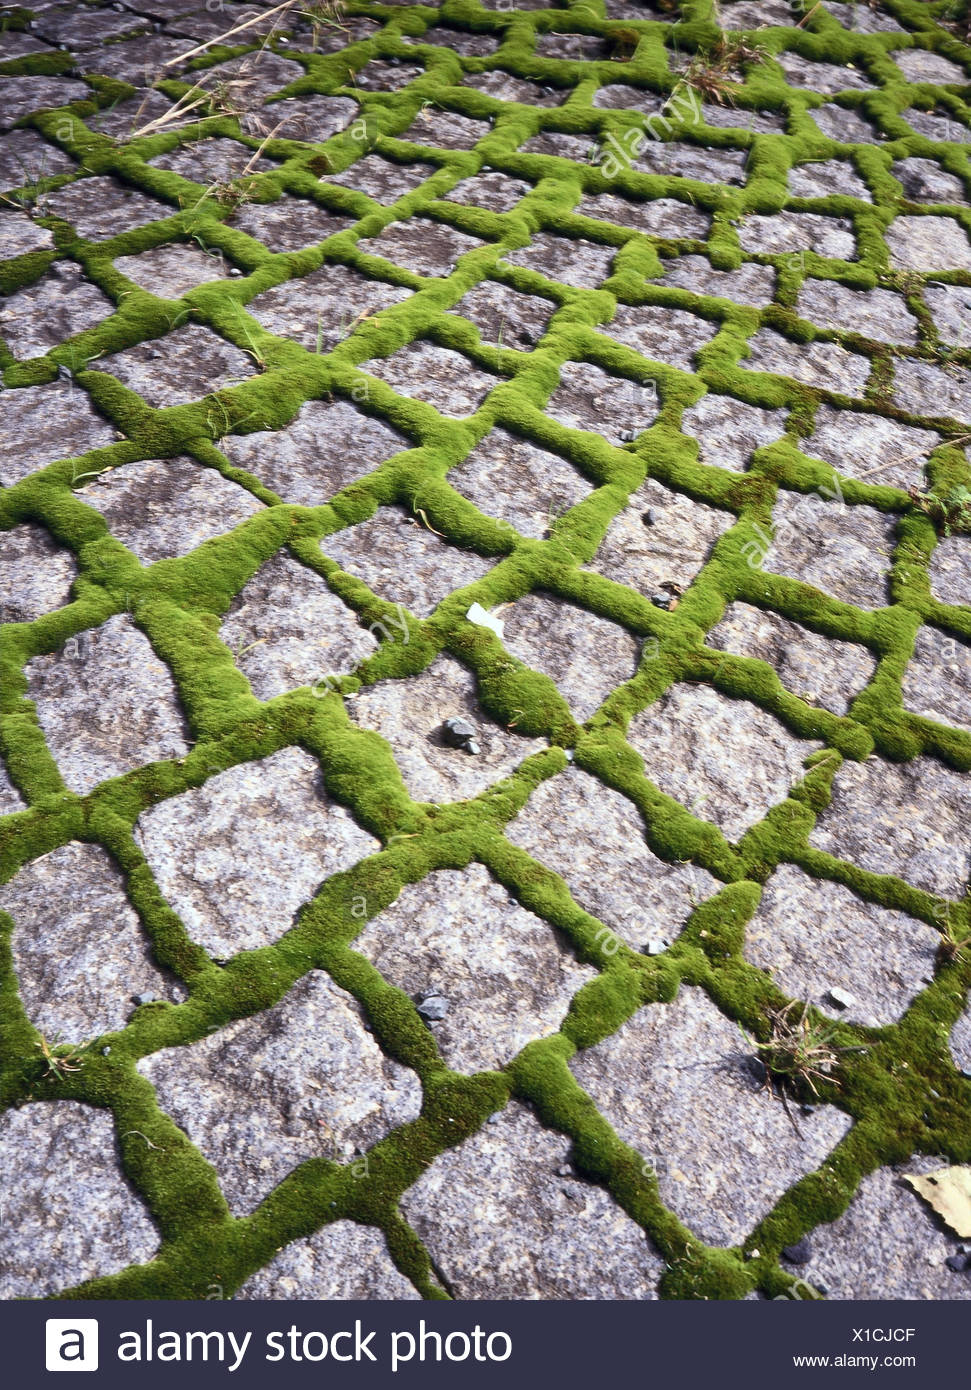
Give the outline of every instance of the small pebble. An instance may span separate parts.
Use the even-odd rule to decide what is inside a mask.
[[[832,987],[827,992],[827,998],[838,1008],[842,1010],[853,1007],[857,1001],[855,997],[846,991],[838,987]]]
[[[953,1271],[961,1273],[967,1271],[971,1265],[971,1257],[963,1253],[956,1253],[947,1257],[945,1261],[946,1266]]]
[[[655,606],[666,611],[670,610],[672,602],[672,597],[668,592],[659,591],[651,595],[650,602]]]
[[[185,1002],[188,997],[188,992],[182,986],[174,986],[170,992],[170,996],[173,1002],[177,1004]]]
[[[137,1005],[143,1005],[155,1002],[156,996],[150,992],[145,992],[132,996],[133,1002]]]
[[[561,1164],[556,1171],[558,1176],[563,1177],[568,1177],[573,1176],[573,1170],[569,1164]]]
[[[229,276],[234,278],[242,276],[242,270],[238,267],[233,266],[229,270]]]
[[[663,938],[654,938],[646,943],[642,949],[642,953],[649,956],[656,956],[662,954],[667,948],[668,944]]]
[[[654,508],[650,508],[642,514],[642,523],[646,526],[652,526],[656,524],[657,518],[656,510]]]
[[[442,726],[442,734],[443,740],[447,745],[455,748],[462,749],[471,754],[481,752],[476,739],[476,728],[468,721],[459,717],[452,717],[445,720]]]
[[[436,992],[431,992],[422,996],[417,1003],[417,1010],[424,1019],[429,1022],[441,1021],[446,1017],[449,1011],[449,1002],[444,996]]]
[[[111,1046],[107,1045],[101,1048],[101,1055],[106,1057],[110,1055],[111,1051]]]
[[[796,1243],[783,1248],[782,1255],[789,1263],[796,1265],[805,1265],[810,1261],[812,1252],[810,1243],[807,1237],[803,1237]]]

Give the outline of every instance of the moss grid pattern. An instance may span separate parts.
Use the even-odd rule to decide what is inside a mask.
[[[303,252],[277,255],[226,223],[226,212],[197,185],[145,162],[181,143],[216,134],[258,148],[229,115],[118,144],[87,129],[86,119],[132,89],[90,76],[91,100],[24,119],[84,164],[80,177],[109,173],[171,205],[171,217],[95,244],[49,217],[57,247],[0,263],[4,291],[34,282],[55,257],[71,256],[117,306],[107,321],[27,363],[1,349],[7,389],[51,381],[64,364],[125,441],[41,469],[0,494],[0,527],[36,519],[75,554],[80,572],[67,607],[0,632],[2,756],[28,807],[0,822],[0,879],[72,838],[99,844],[116,860],[157,959],[187,982],[187,1002],[142,1005],[125,1028],[97,1040],[79,1073],[42,1081],[34,1031],[19,1000],[5,917],[0,987],[3,1107],[63,1096],[112,1110],[119,1136],[136,1130],[153,1141],[118,1140],[124,1169],[162,1233],[156,1259],[66,1291],[63,1297],[202,1297],[216,1270],[230,1293],[286,1244],[344,1216],[382,1228],[395,1263],[425,1297],[443,1297],[427,1253],[395,1205],[428,1164],[516,1095],[574,1142],[578,1170],[607,1188],[665,1258],[662,1297],[741,1298],[754,1288],[775,1297],[794,1282],[778,1263],[780,1249],[844,1210],[864,1174],[918,1152],[971,1161],[971,1088],[948,1055],[947,1035],[964,1007],[971,964],[944,962],[895,1027],[839,1027],[839,1042],[868,1046],[846,1058],[823,1096],[856,1122],[823,1165],[790,1188],[739,1248],[707,1248],[659,1199],[656,1181],[597,1111],[566,1065],[575,1051],[607,1037],[646,1002],[672,1001],[682,982],[701,986],[727,1016],[761,1038],[785,995],[741,955],[745,926],[775,865],[788,862],[939,927],[943,910],[966,936],[970,909],[809,848],[808,837],[840,763],[876,752],[899,761],[927,751],[963,772],[971,768],[971,735],[903,711],[900,682],[922,622],[971,638],[971,611],[933,600],[926,573],[937,535],[899,489],[842,477],[845,500],[900,516],[888,606],[865,612],[790,579],[749,568],[742,553],[783,487],[810,494],[832,473],[798,451],[819,403],[861,408],[844,395],[740,367],[749,337],[764,324],[799,342],[837,341],[872,359],[865,410],[922,425],[889,401],[894,346],[804,323],[792,308],[804,276],[901,289],[921,323],[913,358],[933,357],[935,332],[920,298],[924,276],[891,272],[883,232],[897,212],[928,211],[905,202],[889,166],[904,155],[932,156],[971,189],[965,146],[915,135],[899,113],[915,104],[971,125],[967,89],[908,84],[887,50],[923,46],[967,66],[971,52],[937,21],[942,5],[889,0],[906,33],[850,33],[820,6],[801,27],[765,27],[757,37],[764,48],[857,65],[877,87],[838,96],[885,135],[880,145],[842,145],[821,134],[808,115],[824,98],[786,83],[774,60],[749,66],[738,106],[784,114],[786,134],[674,126],[674,138],[750,152],[742,188],[626,170],[609,182],[596,166],[516,150],[546,127],[601,138],[643,125],[643,114],[593,107],[597,85],[618,80],[658,94],[674,90],[670,45],[692,53],[720,34],[707,0],[686,4],[678,22],[604,20],[602,0],[552,10],[491,12],[472,0],[444,0],[441,10],[352,3],[348,11],[380,20],[380,31],[334,55],[277,47],[306,70],[284,93],[353,95],[368,117],[367,147],[346,131],[319,145],[274,138],[265,150],[278,166],[256,177],[260,202],[288,193],[357,218],[354,226]],[[416,674],[445,649],[474,671],[482,704],[495,718],[552,743],[475,800],[441,806],[411,802],[385,740],[352,725],[340,694],[314,699],[306,686],[261,705],[216,635],[220,617],[255,570],[284,545],[370,623],[395,611],[326,557],[326,538],[390,503],[418,506],[447,540],[497,560],[484,579],[448,596],[404,644],[387,641],[340,689]],[[420,1076],[423,1113],[372,1148],[365,1180],[322,1158],[300,1163],[246,1219],[233,1220],[210,1165],[161,1110],[134,1062],[275,1004],[310,968],[322,968],[362,1003],[381,1047]],[[298,744],[319,760],[327,790],[383,843],[380,852],[327,881],[279,942],[216,965],[191,938],[160,892],[131,832],[139,813],[231,766]],[[600,974],[577,994],[559,1033],[526,1046],[503,1071],[464,1076],[448,1070],[411,1002],[355,951],[351,899],[365,893],[370,917],[433,869],[480,862],[527,907],[561,930]],[[541,782],[564,769],[570,748],[577,764],[634,802],[656,854],[702,865],[723,883],[658,958],[606,947],[602,924],[578,908],[562,880],[504,839],[503,829]],[[25,693],[24,663],[127,608],[173,674],[195,744],[186,758],[144,766],[78,797],[66,790]],[[797,735],[823,741],[800,783],[735,845],[662,793],[624,736],[630,718],[686,679],[759,703]],[[71,488],[74,474],[183,453],[250,489],[267,509],[188,555],[143,568]],[[316,508],[287,505],[219,451],[219,437],[257,417],[281,429],[309,398],[359,396],[366,380],[367,409],[403,430],[415,444]],[[579,728],[554,685],[464,618],[472,600],[490,608],[539,589],[609,618],[646,642],[640,668]],[[663,613],[638,592],[581,569],[645,475],[737,516],[675,611]],[[786,692],[767,664],[706,649],[702,639],[734,598],[775,610],[829,637],[863,643],[880,659],[874,679],[841,718]],[[763,310],[645,282],[659,271],[658,250],[706,252],[719,269],[742,263],[736,220],[789,207],[851,218],[861,253],[857,262],[756,254],[779,272],[776,303]],[[571,460],[594,487],[542,540],[524,539],[485,515],[450,487],[447,476],[496,422]],[[165,334],[188,317],[265,358],[265,372],[189,405],[157,410],[86,361]],[[321,355],[267,333],[244,309],[259,291],[314,270],[327,259],[415,291]],[[621,377],[658,379],[659,419],[626,447],[555,423],[543,409],[565,360],[590,361]],[[459,351],[498,379],[480,409],[452,420],[362,373],[358,364],[422,337]],[[786,440],[760,450],[743,476],[701,464],[679,421],[706,388],[791,412]],[[719,327],[692,373],[657,364],[599,334],[619,302],[690,309]],[[530,352],[484,346],[473,326],[444,312],[485,276],[556,301],[558,312]],[[112,260],[193,235],[243,268],[242,278],[208,284],[171,303],[130,285]],[[443,280],[426,280],[357,247],[392,221],[420,214],[483,238]],[[573,212],[582,192],[676,199],[713,215],[708,242],[662,240]],[[611,274],[597,290],[572,288],[499,259],[543,229],[617,247]],[[421,186],[389,206],[319,180],[311,168],[322,152],[341,171],[368,151],[438,166]],[[874,198],[788,199],[785,172],[796,160],[849,157]],[[555,30],[608,36],[619,27],[639,34],[636,56],[626,62],[543,59],[533,54],[534,37]],[[401,139],[424,101],[495,125],[469,152],[422,147]],[[505,215],[449,203],[449,188],[487,164],[536,185]],[[463,74],[496,67],[569,90],[558,109],[498,101],[458,84]],[[498,37],[502,47],[487,59],[401,41],[439,22]],[[375,56],[422,62],[425,71],[397,93],[357,90],[348,77]],[[944,441],[929,460],[931,485],[971,482],[964,453],[948,444],[969,422],[934,419]],[[5,63],[7,74],[64,72],[71,59],[58,53]],[[211,49],[191,65],[200,69],[253,47]],[[971,233],[971,207],[934,207]],[[175,97],[196,78],[162,86]],[[971,285],[965,272],[933,278]]]

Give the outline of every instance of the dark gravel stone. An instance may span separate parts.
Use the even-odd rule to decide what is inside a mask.
[[[810,1261],[812,1252],[809,1239],[803,1236],[797,1243],[784,1247],[782,1251],[782,1256],[788,1263],[796,1265],[805,1265]]]
[[[455,717],[445,720],[442,726],[442,733],[443,741],[449,746],[456,748],[463,749],[471,754],[479,753],[480,749],[476,739],[476,729],[470,722],[462,718]]]
[[[417,1003],[417,1012],[428,1022],[437,1022],[443,1020],[449,1012],[449,1001],[443,996],[434,991],[420,997]]]

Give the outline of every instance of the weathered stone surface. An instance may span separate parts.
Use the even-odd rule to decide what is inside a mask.
[[[793,16],[792,6],[784,0],[736,0],[732,3],[725,3],[722,7],[720,22],[723,29],[734,30],[758,27],[764,25],[792,24]]]
[[[351,267],[340,265],[326,265],[307,276],[283,282],[254,297],[245,309],[272,334],[293,340],[309,351],[331,352],[360,322],[409,297],[408,290],[366,277]]]
[[[924,755],[902,764],[891,763],[875,755],[862,762],[846,762],[836,773],[830,805],[819,815],[809,843],[876,874],[894,874],[927,891],[957,898],[963,893],[969,868],[966,828],[971,809],[971,779]]]
[[[925,624],[918,631],[912,656],[903,676],[902,691],[904,706],[916,714],[971,731],[971,709],[968,698],[971,687],[971,645],[956,635]]]
[[[491,785],[509,776],[526,757],[544,748],[544,740],[525,738],[495,722],[479,705],[474,677],[464,666],[447,654],[440,654],[423,673],[405,679],[381,681],[363,689],[347,707],[355,723],[381,734],[390,744],[409,795],[416,801],[443,802],[469,799],[485,791]],[[446,718],[466,718],[475,728],[479,752],[473,755],[448,745],[441,734]]]
[[[945,343],[966,347],[971,345],[971,287],[957,285],[928,285],[924,292],[924,298],[938,332]]]
[[[609,275],[611,263],[616,253],[616,247],[600,245],[582,238],[566,237],[546,232],[536,232],[528,246],[504,253],[504,257],[509,263],[537,271],[551,279],[576,287],[596,288]]]
[[[743,129],[756,133],[776,133],[785,131],[785,117],[764,111],[756,112],[736,106],[725,106],[702,104],[701,117],[705,124],[719,128]]]
[[[770,610],[763,610],[742,602],[729,603],[722,619],[708,634],[707,643],[718,650],[765,661],[774,668],[782,684],[794,694],[835,714],[844,715],[850,704],[871,678],[876,668],[876,657],[863,645],[822,636]]]
[[[85,123],[89,129],[124,143],[133,138],[161,117],[167,117],[163,128],[175,130],[183,128],[192,119],[193,111],[183,118],[171,117],[175,103],[148,86],[137,88],[132,98],[115,103],[88,118]]]
[[[770,303],[774,295],[776,275],[774,268],[747,262],[734,271],[721,271],[714,269],[706,258],[700,255],[684,255],[668,262],[664,274],[658,278],[661,284],[687,289],[695,293],[723,297],[733,302],[763,307]]]
[[[675,199],[663,198],[645,202],[640,202],[610,193],[585,194],[575,210],[578,214],[610,222],[650,235],[668,238],[703,238],[708,234],[711,222],[710,215]]]
[[[819,494],[798,494],[781,488],[772,515],[774,539],[762,563],[765,570],[813,585],[841,601],[870,609],[888,603],[887,578],[891,563],[896,519],[867,506],[848,506],[840,500],[824,500]]]
[[[460,418],[473,414],[483,402],[490,391],[503,379],[476,366],[463,354],[424,339],[416,339],[386,358],[373,358],[361,364],[361,369],[381,379],[399,393],[427,402],[448,418]]]
[[[759,1085],[746,1063],[744,1038],[737,1025],[722,1015],[699,987],[683,985],[674,1003],[646,1005],[607,1040],[577,1054],[568,1065],[620,1137],[656,1167],[661,1198],[699,1238],[717,1245],[738,1244],[792,1183],[822,1162],[850,1127],[850,1119],[832,1106],[816,1106],[811,1117],[801,1117],[798,1134],[778,1099]],[[698,1126],[699,1113],[707,1116],[704,1126]]]
[[[76,167],[73,160],[57,146],[44,140],[39,133],[31,129],[20,128],[0,136],[0,187],[7,189],[17,188],[44,178],[71,171]]]
[[[2,244],[5,259],[39,250],[49,250],[54,248],[53,234],[48,230],[34,223],[27,214],[3,210],[0,214],[0,244]],[[22,298],[24,291],[5,300],[8,305]],[[5,336],[17,325],[10,321],[6,326]],[[0,326],[4,323],[7,313],[0,317]]]
[[[795,342],[768,328],[761,328],[749,342],[749,356],[741,360],[740,365],[745,369],[768,372],[788,376],[812,386],[850,395],[862,395],[871,369],[870,359],[864,355],[846,350],[837,344],[818,340],[808,344]]]
[[[793,999],[809,1001],[824,1013],[854,1023],[875,1027],[896,1023],[932,974],[940,935],[935,929],[903,913],[867,902],[842,885],[828,880],[815,880],[794,865],[781,864],[766,883],[759,906],[746,931],[745,958],[772,975],[774,982]],[[854,1002],[841,1010],[828,997],[835,986],[853,997]]]
[[[144,1206],[126,1181],[118,1160],[111,1112],[70,1100],[36,1102],[5,1111],[0,1118],[0,1165],[4,1174],[4,1220],[0,1225],[0,1298],[44,1298],[91,1278],[108,1275],[152,1258],[160,1240]]]
[[[78,63],[83,71],[113,78],[136,86],[147,85],[157,80],[165,63],[173,62],[164,72],[169,77],[181,76],[186,64],[173,61],[181,58],[189,46],[183,39],[159,34],[148,34],[82,51],[78,55]]]
[[[227,272],[221,256],[207,254],[197,246],[172,243],[156,247],[136,255],[120,257],[115,261],[116,268],[124,275],[142,288],[162,298],[176,299],[205,283],[226,278]]]
[[[971,1009],[966,1009],[952,1029],[949,1040],[949,1047],[954,1064],[967,1075],[971,1070]]]
[[[666,175],[734,186],[744,184],[747,152],[725,149],[711,149],[682,142],[663,142],[659,140],[648,140],[634,167],[640,171],[653,174]]]
[[[818,742],[794,737],[779,721],[749,701],[731,699],[708,687],[678,683],[630,722],[627,739],[644,760],[646,777],[701,819],[713,822],[729,840],[736,840],[786,798],[792,786],[802,778],[804,760],[821,746]]]
[[[749,215],[739,227],[739,238],[742,248],[751,253],[776,254],[797,253],[804,250],[810,250],[821,256],[847,260],[856,259],[856,241],[849,219],[815,213],[783,211],[772,215]]]
[[[0,335],[15,357],[25,359],[42,355],[63,342],[102,321],[114,312],[115,305],[97,287],[86,280],[79,266],[69,261],[57,261],[39,281],[10,295],[0,298]]]
[[[23,866],[0,891],[0,908],[13,918],[12,956],[21,998],[30,1021],[43,1036],[78,1042],[124,1027],[133,1010],[133,996],[140,992],[167,993],[169,980],[152,961],[149,943],[128,900],[122,875],[102,847],[72,841]]]
[[[532,81],[518,78],[501,70],[495,70],[482,73],[466,75],[461,82],[463,86],[472,88],[499,101],[518,102],[541,106],[558,106],[568,97],[568,90],[551,86],[544,86]],[[488,8],[498,5],[498,0],[492,0]],[[522,8],[531,8],[528,4]]]
[[[623,83],[608,82],[597,89],[593,97],[593,105],[600,108],[613,109],[628,109],[650,114],[660,110],[665,101],[665,97],[653,91]]]
[[[347,1220],[339,1220],[323,1228],[311,1237],[288,1244],[262,1269],[247,1280],[234,1295],[236,1301],[261,1300],[419,1300],[419,1294],[392,1262],[384,1238],[379,1230]]]
[[[50,6],[42,9],[31,22],[32,30],[51,43],[74,50],[100,46],[107,41],[126,37],[136,32],[146,33],[150,27],[148,20],[129,12],[116,12],[111,9],[84,5],[71,4]]]
[[[418,1117],[422,1091],[416,1075],[384,1055],[365,1027],[362,1007],[321,970],[311,970],[272,1008],[236,1022],[193,1044],[162,1050],[137,1062],[137,1069],[154,1085],[161,1105],[215,1167],[231,1210],[235,1216],[247,1215],[298,1162],[317,1157],[339,1160],[375,1143],[393,1129]]]
[[[528,139],[519,149],[525,154],[538,154],[562,158],[582,164],[588,164],[595,161],[597,154],[596,138],[591,135],[577,135],[554,130],[544,130]]]
[[[263,509],[262,504],[241,486],[221,476],[215,469],[203,467],[185,455],[172,459],[139,461],[104,473],[78,492],[79,497],[103,515],[112,534],[135,554],[142,564],[151,564],[162,559],[187,554],[205,541],[229,531]]]
[[[908,80],[915,83],[930,83],[938,85],[947,85],[966,84],[968,80],[967,74],[959,65],[939,54],[920,48],[910,48],[898,50],[891,50],[890,56]]]
[[[126,187],[109,175],[82,179],[45,197],[44,204],[48,212],[69,222],[81,237],[94,241],[104,240],[147,224],[173,216],[179,210],[157,199]]]
[[[220,639],[233,651],[258,700],[269,700],[292,689],[313,684],[326,675],[346,673],[375,650],[376,640],[356,623],[356,616],[329,588],[324,579],[281,551],[259,569],[234,599],[220,628]]]
[[[491,122],[469,118],[450,111],[436,110],[428,106],[420,110],[415,120],[399,138],[434,147],[466,150],[471,149],[491,131]]]
[[[77,567],[72,553],[57,544],[45,528],[32,522],[26,522],[0,533],[0,624],[12,622],[29,622],[64,605],[69,600],[71,586],[77,573]]]
[[[961,536],[940,539],[932,555],[929,571],[931,593],[936,598],[948,604],[971,606],[971,539]]]
[[[557,686],[579,723],[591,717],[612,689],[634,675],[639,653],[638,643],[632,635],[617,624],[569,603],[541,594],[529,594],[512,605],[504,614],[506,647],[527,664],[547,675]]]
[[[395,58],[390,60],[372,59],[362,68],[354,74],[353,84],[365,91],[398,92],[411,82],[424,74],[424,68],[416,65],[403,64],[400,59]]]
[[[454,307],[452,312],[459,314],[477,327],[483,342],[523,350],[533,346],[546,330],[550,319],[557,306],[552,302],[539,296],[524,294],[496,281],[484,280],[475,285]]]
[[[439,223],[421,216],[389,224],[378,236],[359,240],[358,247],[367,254],[381,256],[422,276],[441,277],[451,274],[462,255],[483,245],[481,238],[470,236],[445,223]]]
[[[350,99],[331,95],[312,94],[303,97],[278,100],[240,118],[241,126],[247,133],[262,138],[282,122],[277,135],[282,139],[322,142],[347,127],[359,110],[358,104]]]
[[[531,184],[498,171],[486,171],[460,181],[444,196],[449,201],[463,205],[481,207],[493,212],[502,213],[509,211],[527,194],[533,190]]]
[[[201,324],[191,323],[175,329],[160,339],[150,339],[91,364],[91,370],[107,370],[156,409],[183,404],[239,382],[255,372],[255,364],[249,355]]]
[[[206,87],[210,90],[222,89],[229,103],[249,108],[258,105],[277,92],[304,76],[304,69],[300,64],[261,47],[238,57],[206,69]]]
[[[873,85],[865,76],[850,65],[844,66],[808,59],[794,52],[784,51],[775,56],[789,84],[798,87],[805,87],[813,91],[830,95],[846,90],[873,89]]]
[[[948,365],[944,370],[921,360],[900,358],[894,362],[894,398],[897,404],[919,416],[934,412],[938,418],[952,418],[971,422],[971,371],[955,365]]]
[[[653,479],[648,479],[632,496],[628,505],[611,523],[592,561],[587,566],[615,582],[628,585],[638,592],[649,596],[669,582],[682,590],[692,583],[717,539],[736,521],[733,514],[692,500]],[[644,521],[649,512],[653,518],[649,524]]]
[[[880,415],[848,410],[838,410],[823,403],[817,408],[814,432],[800,443],[799,448],[807,457],[824,460],[844,475],[864,481],[901,488],[924,485],[923,459],[940,443],[940,437],[934,432],[904,425]]]
[[[189,142],[151,160],[152,164],[179,174],[185,178],[204,185],[229,182],[242,176],[245,170],[248,174],[256,174],[276,167],[273,162],[263,157],[254,159],[255,152],[248,146],[225,137],[213,137]]]
[[[828,0],[826,8],[838,21],[843,27],[852,31],[864,33],[885,32],[904,32],[892,17],[855,0],[850,3],[837,3],[837,0]]]
[[[0,392],[0,486],[10,486],[47,464],[61,458],[70,458],[116,442],[116,433],[95,410],[84,392],[58,382],[42,386],[18,388]]]
[[[35,53],[44,52],[49,52],[51,45],[27,33],[11,30],[2,30],[0,34],[0,61],[5,62]]]
[[[474,34],[454,28],[443,23],[439,23],[428,30],[418,38],[403,36],[403,42],[440,46],[464,56],[487,56],[493,53],[501,40],[495,36],[486,34]]]
[[[907,308],[904,298],[897,293],[877,288],[869,290],[854,290],[835,281],[807,278],[803,283],[796,305],[797,311],[802,317],[824,328],[854,332],[875,340],[910,345],[917,343],[917,321]]]
[[[302,749],[286,748],[258,761],[243,763],[211,777],[205,784],[149,808],[138,819],[134,835],[168,901],[180,915],[193,939],[214,955],[226,956],[272,943],[291,926],[299,909],[312,898],[323,879],[346,869],[376,849],[379,842],[359,827],[346,809],[327,798],[316,761]]]
[[[604,57],[604,41],[597,36],[577,33],[551,32],[542,34],[537,34],[534,47],[536,53],[539,57],[569,59],[587,59]]]
[[[523,810],[506,828],[506,837],[563,878],[578,904],[596,917],[634,949],[641,950],[651,940],[673,941],[695,907],[721,886],[706,870],[691,864],[669,864],[654,854],[645,842],[643,824],[635,807],[622,795],[579,768],[571,767],[540,784]]]
[[[283,194],[276,202],[267,204],[247,203],[240,206],[233,215],[231,225],[253,237],[275,253],[297,251],[320,242],[353,224],[353,219],[336,215],[312,201]]]
[[[613,320],[601,331],[652,360],[687,371],[694,371],[697,352],[713,339],[720,325],[690,312],[663,306],[642,305],[634,307],[618,303]]]
[[[436,171],[436,166],[422,161],[413,161],[407,164],[400,164],[376,154],[368,154],[341,173],[327,175],[327,182],[351,188],[385,205],[391,204],[420,185]]]
[[[948,1158],[919,1156],[904,1164],[882,1168],[864,1177],[849,1207],[835,1222],[818,1226],[811,1235],[812,1259],[801,1275],[811,1283],[824,1282],[829,1300],[965,1300],[971,1297],[971,1282],[966,1273],[953,1272],[945,1262],[958,1248],[956,1239],[944,1231],[918,1195],[902,1180],[905,1174],[923,1174],[948,1165]]]
[[[835,194],[851,197],[872,203],[872,197],[867,187],[850,162],[836,159],[794,166],[789,173],[788,180],[790,196],[797,198],[823,198]]]
[[[320,544],[325,553],[369,586],[375,593],[393,603],[403,605],[420,618],[428,617],[442,600],[452,592],[476,581],[493,565],[494,561],[449,544],[397,507],[381,507],[373,517],[348,529],[325,537]]]
[[[642,382],[611,375],[591,363],[567,361],[560,367],[560,383],[551,396],[546,407],[546,414],[568,427],[601,433],[610,443],[621,443],[633,438],[653,423],[658,411],[656,383],[646,372]]]
[[[890,265],[895,269],[938,270],[971,270],[971,246],[962,225],[954,218],[934,215],[914,216],[901,215],[897,217],[884,234],[890,253]]]
[[[448,476],[449,483],[487,514],[510,524],[519,534],[539,539],[546,538],[554,521],[589,494],[592,485],[566,460],[496,426]]]
[[[332,401],[306,401],[291,424],[278,431],[257,431],[251,434],[222,436],[220,447],[236,466],[247,470],[289,503],[315,507],[324,504],[338,491],[408,446],[408,440],[379,420],[360,412],[349,402],[336,399]]]
[[[698,459],[703,463],[740,472],[745,471],[755,451],[781,438],[785,429],[786,411],[751,406],[732,397],[709,392],[694,405],[685,410],[682,419],[682,432],[697,438],[699,446]]]
[[[26,804],[15,786],[11,780],[3,763],[0,758],[0,816],[12,814],[24,808]]]
[[[879,144],[883,135],[855,109],[841,106],[835,103],[828,103],[820,107],[809,111],[809,116],[821,131],[830,138],[845,144]]]
[[[923,111],[912,107],[902,112],[902,118],[918,133],[936,141],[964,143],[971,142],[971,130],[952,114],[946,111],[934,112]]]
[[[40,110],[61,108],[72,102],[90,99],[91,91],[84,83],[61,77],[47,76],[22,76],[4,75],[4,106],[0,114],[0,130],[9,130],[20,118]]]
[[[428,1247],[457,1299],[653,1299],[663,1265],[642,1231],[601,1188],[569,1176],[558,1176],[570,1152],[570,1140],[540,1126],[525,1107],[513,1101],[496,1120],[460,1145],[443,1153],[401,1200],[401,1210]]]
[[[28,696],[35,702],[37,717],[67,787],[83,796],[101,782],[153,761],[184,756],[189,750],[175,686],[168,668],[156,657],[147,638],[126,614],[116,614],[97,628],[70,639],[56,652],[32,658],[26,665]]]
[[[474,864],[467,869],[434,871],[419,883],[405,885],[394,904],[369,921],[352,946],[377,968],[384,978],[416,1000],[429,992],[444,995],[449,1005],[445,1018],[430,1025],[442,1056],[452,1069],[465,1073],[499,1068],[513,1059],[527,1043],[558,1031],[576,991],[597,974],[593,967],[578,964],[554,929],[510,898],[482,865]]]
[[[965,187],[961,180],[952,174],[945,172],[935,160],[917,157],[909,157],[894,163],[891,173],[901,182],[905,196],[913,201],[933,203],[949,203],[968,204]]]

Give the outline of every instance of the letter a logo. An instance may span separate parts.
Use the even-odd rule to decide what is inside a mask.
[[[98,1341],[99,1325],[97,1319],[48,1319],[46,1323],[46,1370],[51,1371],[98,1371]]]

